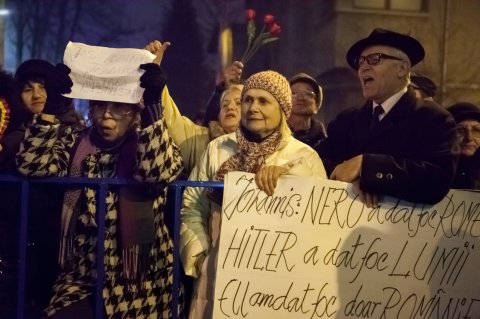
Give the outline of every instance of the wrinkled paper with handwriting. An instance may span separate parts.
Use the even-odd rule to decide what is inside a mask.
[[[138,68],[140,64],[152,62],[155,56],[146,50],[142,49],[122,48],[111,48],[96,46],[92,46],[81,43],[69,42],[64,53],[64,63],[72,70],[69,75],[73,82],[72,92],[65,97],[93,100],[97,100],[130,103],[138,103],[141,99],[144,89],[139,86],[139,79],[144,71]]]

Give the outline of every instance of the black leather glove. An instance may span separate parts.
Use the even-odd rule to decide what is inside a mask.
[[[47,94],[47,100],[44,108],[42,112],[48,114],[57,115],[63,112],[66,106],[70,104],[68,98],[62,96],[61,94],[70,93],[73,83],[68,74],[71,72],[70,68],[62,63],[58,63],[53,69],[50,73],[46,75],[45,82],[45,87]]]
[[[146,127],[157,121],[162,116],[162,107],[160,101],[160,97],[164,87],[166,84],[166,76],[158,64],[151,63],[139,65],[141,69],[145,70],[145,73],[140,78],[140,86],[146,89],[145,90],[143,95],[144,103],[144,108],[141,115],[141,126]]]
[[[145,106],[152,104],[158,104],[161,94],[166,83],[166,75],[161,69],[159,65],[154,63],[148,63],[140,65],[141,69],[145,70],[145,72],[140,78],[140,86],[145,89],[143,96]]]

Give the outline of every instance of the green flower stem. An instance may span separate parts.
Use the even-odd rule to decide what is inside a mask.
[[[245,56],[243,60],[242,58],[242,62],[244,63],[248,62],[259,49],[264,43],[264,41],[268,39],[270,34],[267,32],[263,32],[256,38],[252,46],[250,51]]]
[[[247,32],[248,42],[247,47],[241,59],[239,60],[244,64],[250,60],[253,55],[258,49],[261,46],[264,39],[266,35],[269,35],[269,33],[265,31],[266,27],[264,24],[258,36],[252,42],[252,38],[254,37],[255,28],[252,19],[247,26]],[[252,22],[253,26],[253,35],[252,37],[252,33],[249,33],[250,22]]]
[[[248,20],[247,29],[247,38],[248,40],[247,47],[241,59],[242,62],[245,56],[249,51],[251,47],[252,41],[255,35],[256,29],[253,19],[249,21]]]

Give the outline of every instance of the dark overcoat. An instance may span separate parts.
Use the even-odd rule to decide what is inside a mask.
[[[433,204],[442,199],[447,193],[454,177],[458,156],[458,145],[455,132],[456,126],[454,120],[447,111],[435,103],[416,98],[413,90],[409,89],[400,99],[373,130],[369,130],[373,111],[373,104],[371,100],[359,108],[351,108],[344,111],[328,126],[327,138],[317,149],[329,175],[336,165],[357,155],[363,154],[363,161],[361,170],[360,187],[366,192],[389,195],[416,202]]]

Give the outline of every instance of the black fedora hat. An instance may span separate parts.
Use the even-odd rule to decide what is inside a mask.
[[[410,36],[381,28],[375,28],[368,37],[360,40],[351,46],[347,53],[346,59],[348,63],[353,69],[357,69],[355,61],[360,55],[364,49],[374,45],[383,45],[396,48],[404,52],[409,58],[412,66],[418,63],[424,58],[425,54],[424,48],[419,41]]]
[[[27,82],[33,79],[37,80],[40,79],[45,79],[46,75],[54,69],[54,65],[45,60],[37,59],[31,59],[22,63],[17,69],[15,73],[15,80],[22,84]]]
[[[448,107],[447,109],[452,115],[457,123],[461,122],[465,120],[476,120],[480,122],[480,107],[474,104],[466,102],[458,102]]]

